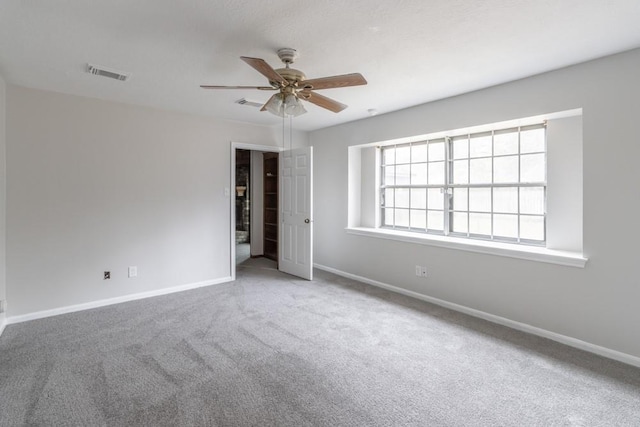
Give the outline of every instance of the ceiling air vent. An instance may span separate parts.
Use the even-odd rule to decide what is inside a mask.
[[[255,101],[251,101],[244,98],[243,98],[236,101],[237,104],[250,106],[257,107],[262,107],[263,103],[262,103]]]
[[[88,73],[113,79],[124,81],[128,80],[130,76],[130,73],[125,73],[104,67],[91,64],[87,64],[87,71]]]

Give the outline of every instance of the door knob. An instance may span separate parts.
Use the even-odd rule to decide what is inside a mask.
[[[310,220],[308,218],[303,221],[308,224],[309,222],[310,224]]]

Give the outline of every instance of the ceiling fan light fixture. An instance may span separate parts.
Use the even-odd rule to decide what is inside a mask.
[[[302,104],[298,97],[293,94],[286,94],[284,102],[284,111],[286,115],[292,116],[296,117],[302,114],[306,113],[306,110]]]
[[[280,93],[275,95],[265,104],[264,108],[271,113],[280,117],[284,117],[283,99],[283,95],[284,94]]]

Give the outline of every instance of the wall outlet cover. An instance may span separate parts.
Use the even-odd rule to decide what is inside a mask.
[[[137,277],[137,266],[129,266],[128,269],[128,277],[131,278]]]

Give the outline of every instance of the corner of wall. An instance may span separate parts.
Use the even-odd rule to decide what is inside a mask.
[[[6,326],[6,322],[5,313],[1,313],[3,314],[0,314],[0,336],[1,336]]]
[[[4,80],[0,74],[0,335],[6,323],[5,314],[6,310],[6,217],[6,126],[6,85]]]

